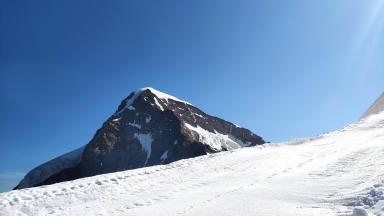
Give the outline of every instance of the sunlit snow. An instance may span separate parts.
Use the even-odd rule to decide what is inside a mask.
[[[327,215],[384,215],[384,156],[384,112],[357,122],[337,131],[310,138],[298,139],[288,142],[268,144],[197,157],[168,164],[102,175],[51,185],[9,192],[0,194],[0,215],[58,215],[62,216],[101,215],[156,215],[160,216],[177,215],[280,215],[288,216]],[[151,138],[149,134],[136,134],[146,152],[150,152]]]

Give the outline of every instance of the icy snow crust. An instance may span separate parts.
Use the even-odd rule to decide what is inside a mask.
[[[0,215],[58,215],[62,216],[115,215],[157,215],[161,216],[176,215],[280,215],[288,216],[319,215],[384,215],[384,200],[383,196],[384,186],[384,112],[370,117],[337,131],[315,137],[274,144],[269,144],[223,152],[175,162],[167,165],[162,165],[102,175],[51,185],[9,192],[0,194]]]

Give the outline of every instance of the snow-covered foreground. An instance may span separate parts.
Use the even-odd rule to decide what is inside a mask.
[[[170,164],[91,177],[53,185],[15,191],[0,194],[0,215],[162,215],[330,215],[349,215],[384,214],[384,112],[337,131],[316,137],[288,142],[247,148],[180,161]]]

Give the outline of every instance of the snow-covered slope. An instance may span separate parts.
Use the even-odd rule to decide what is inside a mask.
[[[363,118],[364,118],[370,115],[379,113],[383,111],[384,111],[384,91],[379,98],[374,102],[364,114],[362,117]]]
[[[275,144],[268,144],[202,156],[157,166],[96,176],[52,185],[14,191],[0,194],[0,215],[137,215],[286,215],[291,216],[310,215],[364,215],[371,214],[384,215],[384,113],[382,112],[337,131],[316,137]]]
[[[35,182],[42,182],[51,176],[63,170],[68,168],[73,167],[80,163],[82,154],[85,146],[82,147],[77,149],[58,157],[51,160],[37,167],[29,172],[21,181],[18,186],[22,188],[27,187]]]

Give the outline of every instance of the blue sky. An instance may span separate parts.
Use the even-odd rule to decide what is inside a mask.
[[[216,0],[187,0],[75,1],[33,1],[3,0],[0,4],[0,148],[0,191],[8,190],[16,184],[26,171],[56,156],[86,144],[106,119],[114,112],[121,100],[133,90],[146,86],[150,86],[190,102],[210,114],[218,116],[247,128],[271,141],[281,141],[298,137],[310,136],[336,129],[357,119],[384,89],[384,1],[380,0],[257,0],[238,0],[234,1]]]

